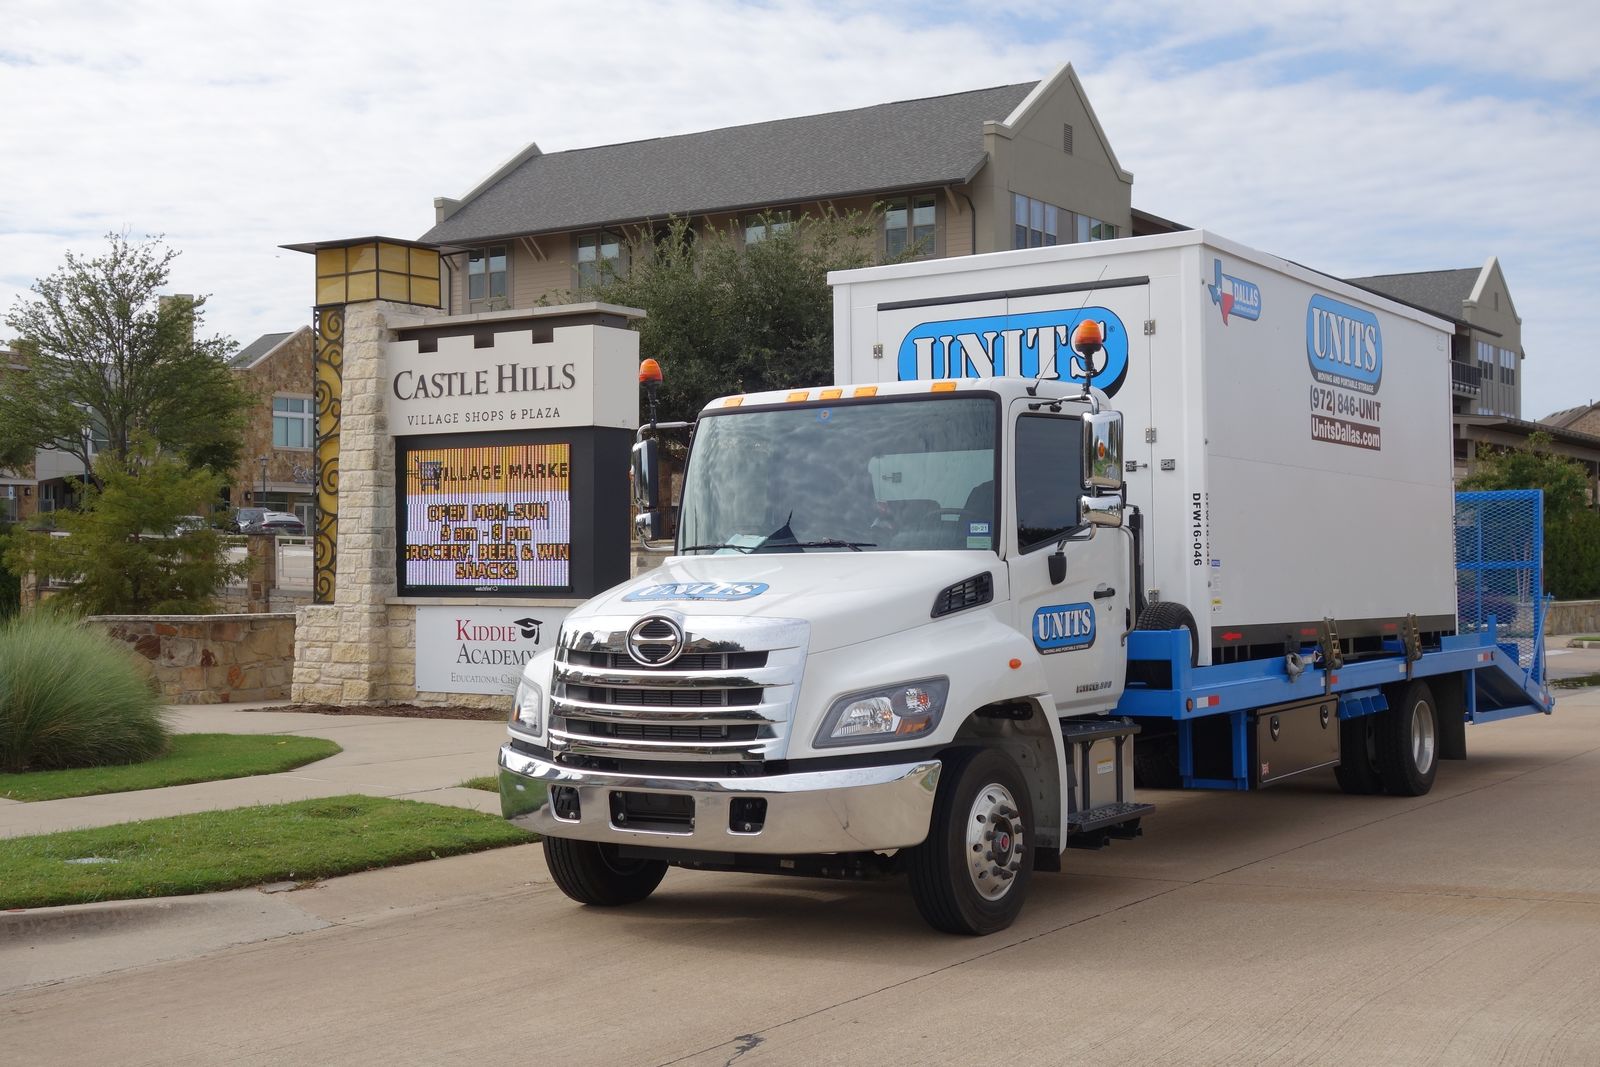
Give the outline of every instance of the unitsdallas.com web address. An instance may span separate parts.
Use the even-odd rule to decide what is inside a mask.
[[[1317,415],[1311,415],[1311,436],[1316,440],[1381,451],[1381,431],[1377,426],[1365,425]]]

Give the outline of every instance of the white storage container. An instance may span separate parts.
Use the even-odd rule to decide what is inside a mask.
[[[1199,624],[1202,665],[1218,650],[1314,640],[1320,621],[1334,618],[1343,637],[1394,633],[1410,613],[1423,631],[1455,630],[1450,423],[1450,323],[1294,264],[1198,231],[971,256],[835,273],[835,384],[999,375],[1081,380],[1086,371],[1125,415],[1128,498],[1145,515],[1147,587],[1190,608]],[[1106,347],[1086,369],[1069,348],[1072,329],[1086,317],[1106,324]]]

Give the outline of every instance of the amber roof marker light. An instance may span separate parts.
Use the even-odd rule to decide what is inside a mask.
[[[653,358],[645,358],[639,366],[639,381],[645,390],[649,408],[650,424],[653,431],[657,422],[658,389],[663,379],[661,365]]]

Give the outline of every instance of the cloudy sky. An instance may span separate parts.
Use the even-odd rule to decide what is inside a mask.
[[[106,231],[159,234],[180,250],[173,289],[210,294],[208,327],[240,342],[310,321],[311,260],[278,244],[375,234],[415,238],[431,225],[434,196],[460,196],[531,140],[547,152],[1031,80],[1072,61],[1123,165],[1135,173],[1134,205],[1342,276],[1479,265],[1497,254],[1524,322],[1526,418],[1600,397],[1600,349],[1589,321],[1600,280],[1600,21],[1571,0],[1465,5],[1437,0],[1280,0],[1256,4],[1105,0],[1095,4],[883,2],[864,15],[856,5],[790,0],[740,4],[700,0],[589,4],[482,0],[469,5],[343,2],[0,0],[0,310],[61,263],[64,251],[96,252]]]

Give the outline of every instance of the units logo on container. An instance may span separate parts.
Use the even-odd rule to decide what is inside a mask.
[[[770,587],[766,582],[705,582],[680,582],[658,583],[633,590],[621,598],[627,602],[643,602],[680,600],[726,602],[747,600],[763,593]]]
[[[1370,311],[1349,305],[1317,293],[1309,300],[1306,324],[1307,353],[1313,377],[1322,383],[1370,394],[1378,393],[1383,373],[1383,354],[1381,328],[1376,315]]]
[[[1111,397],[1121,388],[1129,368],[1128,334],[1120,318],[1108,308],[1094,306],[1075,309],[979,317],[923,323],[910,330],[900,343],[897,358],[898,379],[982,378],[1004,376],[1088,382]],[[1093,321],[1103,330],[1103,341],[1087,355],[1075,351],[1072,344],[1074,332],[1085,321]]]
[[[1223,324],[1227,325],[1231,317],[1254,321],[1259,319],[1262,301],[1260,288],[1257,284],[1241,278],[1223,273],[1220,258],[1214,260],[1214,280],[1208,287],[1213,304],[1219,307]]]
[[[1306,351],[1313,383],[1310,392],[1312,440],[1377,451],[1381,449],[1381,401],[1377,399],[1383,376],[1383,346],[1381,326],[1374,313],[1316,293],[1308,301],[1306,324]]]
[[[1091,604],[1081,603],[1040,607],[1034,614],[1032,628],[1032,640],[1039,652],[1046,654],[1084,649],[1093,645],[1096,633],[1095,613]]]

